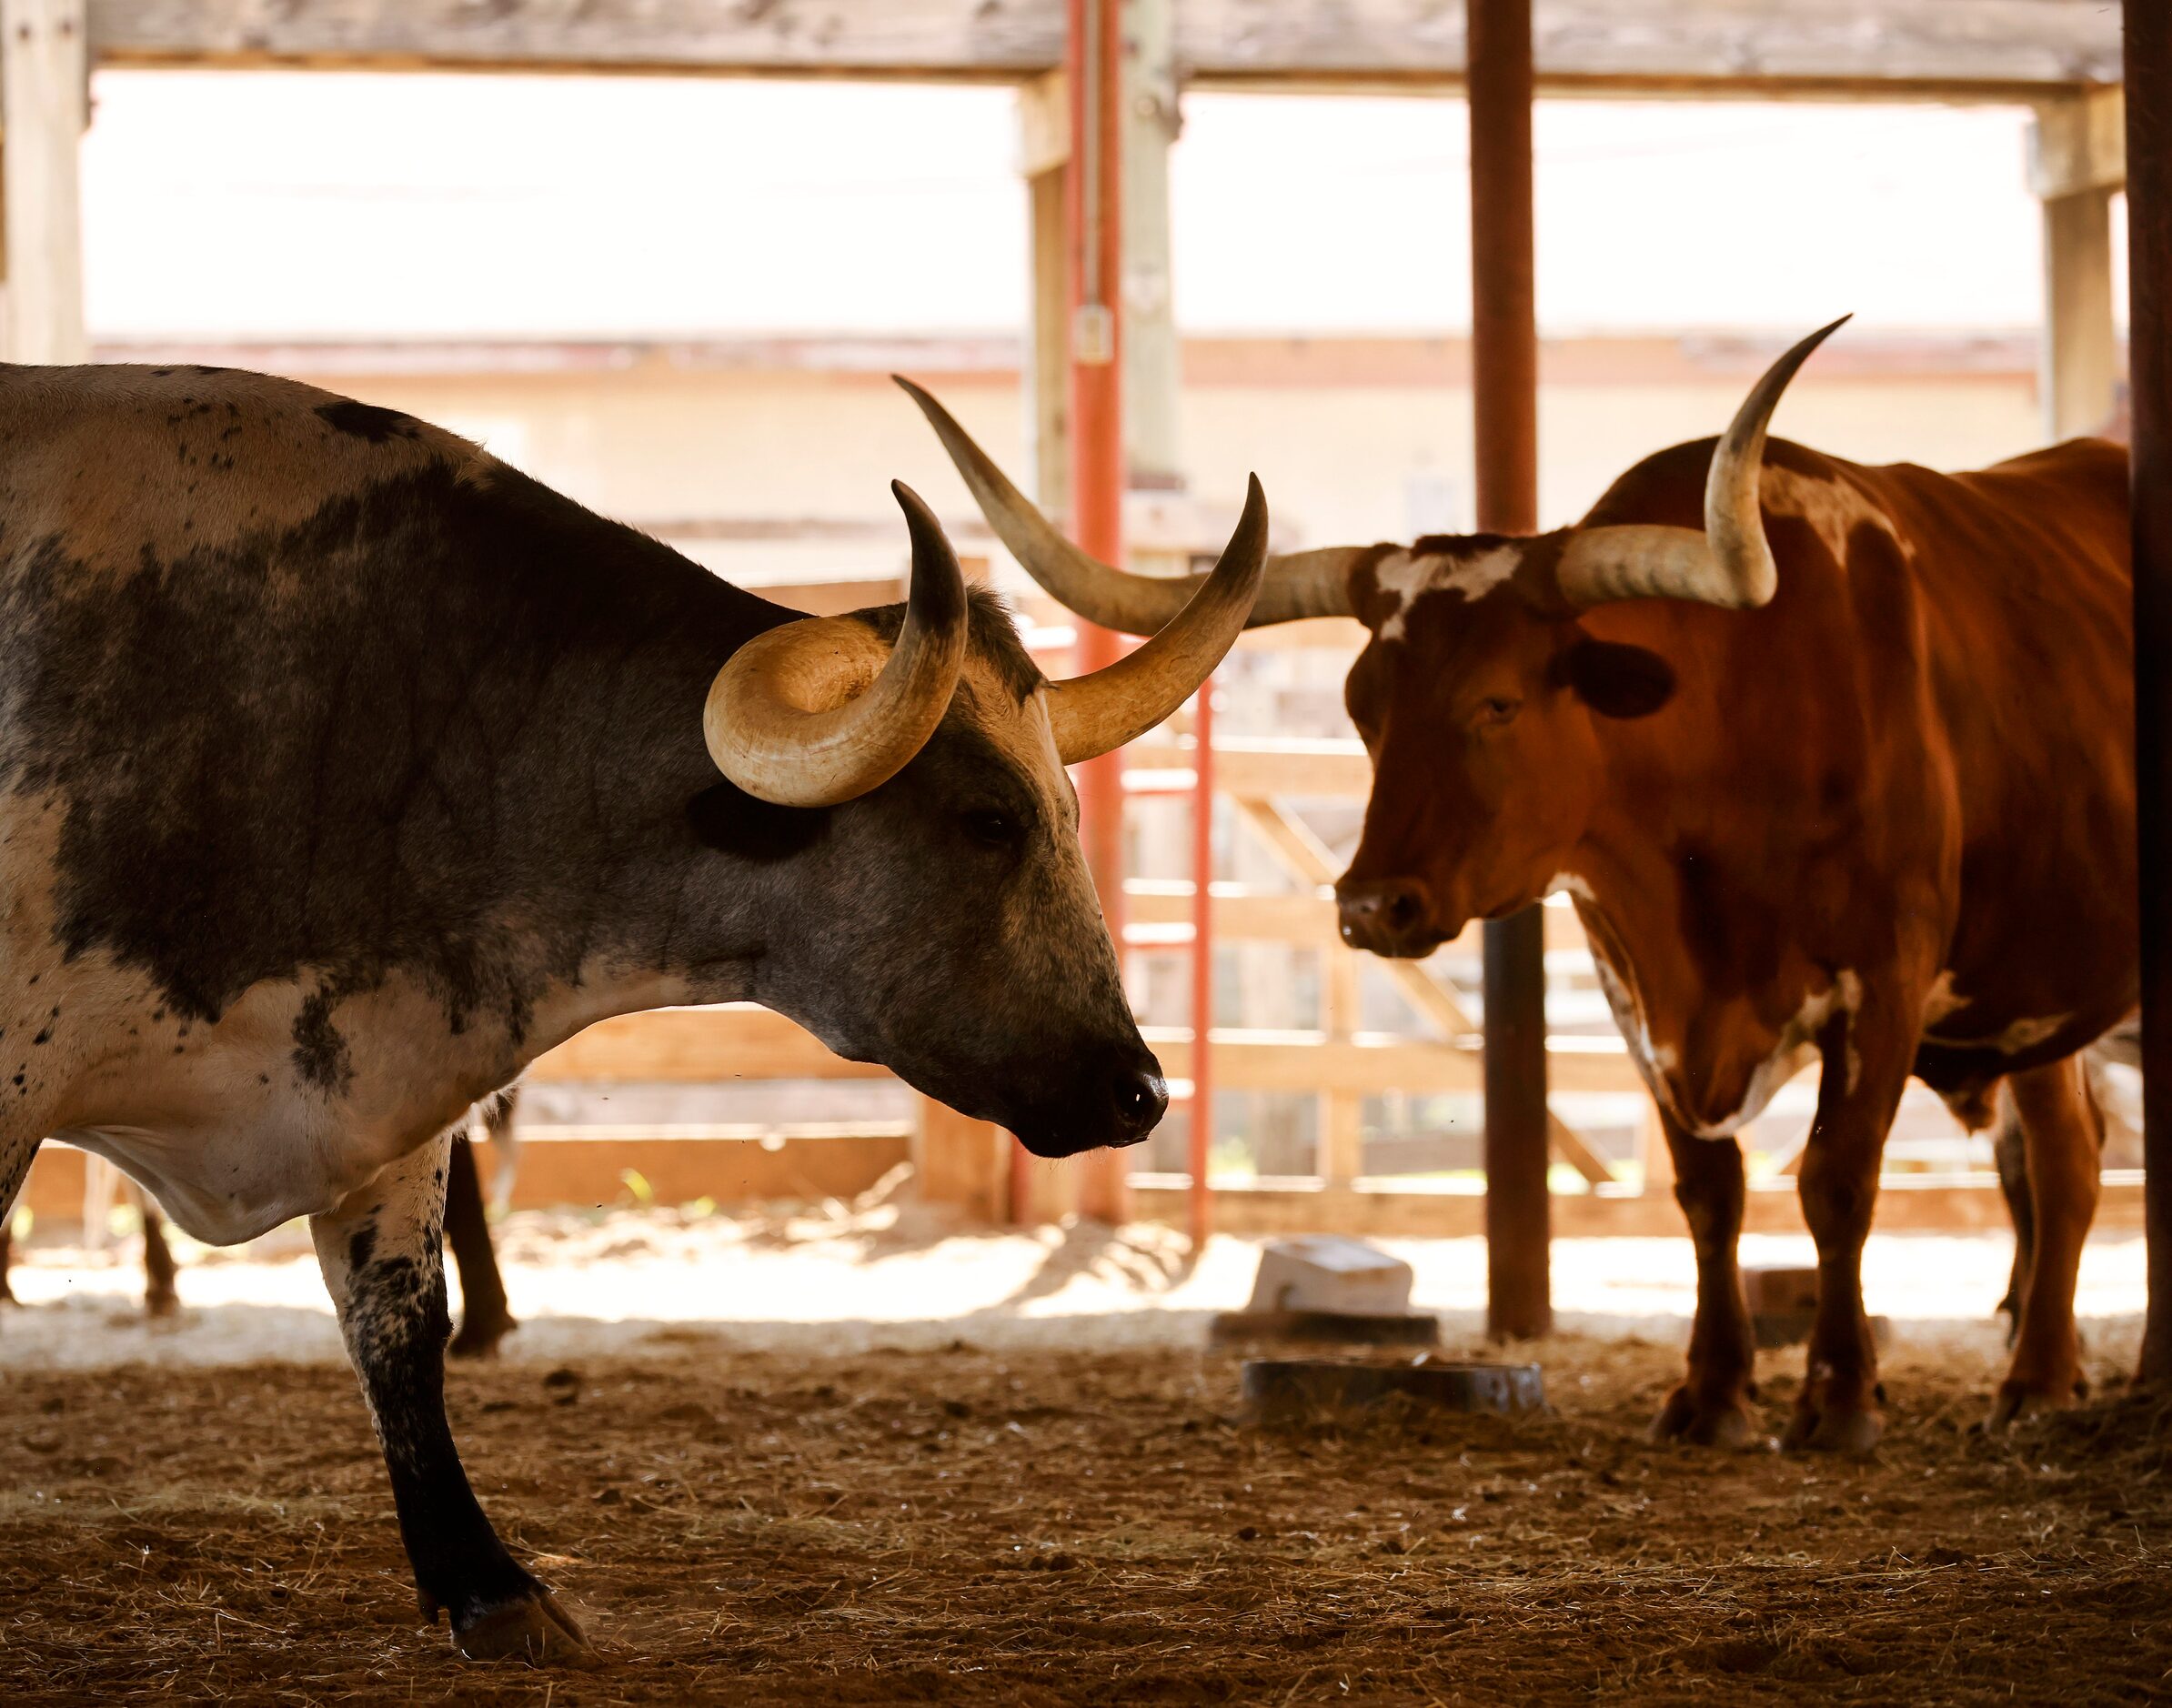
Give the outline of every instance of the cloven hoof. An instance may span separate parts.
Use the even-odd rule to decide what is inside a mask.
[[[1650,1439],[1660,1443],[1674,1442],[1731,1452],[1770,1451],[1774,1442],[1761,1432],[1744,1401],[1717,1405],[1695,1400],[1685,1386],[1676,1387],[1649,1428]]]
[[[586,1660],[594,1653],[577,1623],[558,1607],[549,1592],[538,1589],[536,1592],[489,1610],[454,1634],[455,1644],[464,1657],[472,1660],[521,1660],[534,1665],[560,1664]]]
[[[1873,1453],[1884,1432],[1883,1413],[1869,1408],[1835,1408],[1815,1412],[1797,1411],[1782,1442],[1785,1452],[1828,1452],[1864,1458]]]
[[[2019,1421],[2071,1407],[2087,1397],[2087,1383],[2077,1378],[2069,1382],[2044,1384],[2009,1380],[2000,1383],[1987,1423],[1988,1430],[1996,1432]]]

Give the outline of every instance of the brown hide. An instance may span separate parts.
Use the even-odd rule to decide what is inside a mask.
[[[1352,709],[1375,749],[1376,783],[1363,841],[1346,881],[1415,877],[1433,909],[1428,939],[1533,899],[1558,875],[1574,874],[1594,937],[1634,996],[1653,1045],[1677,1052],[1673,1090],[1692,1124],[1725,1122],[1791,1018],[1838,973],[1898,969],[1920,997],[1946,972],[1962,1004],[1932,1023],[1916,1065],[1942,1091],[1961,1096],[2012,1068],[2066,1054],[2115,1022],[2136,1001],[2131,668],[2124,452],[2083,439],[1971,475],[1855,466],[1775,440],[1767,468],[1769,534],[1782,575],[1772,604],[1752,612],[1651,599],[1605,605],[1574,618],[1532,592],[1562,537],[1532,542],[1515,580],[1473,601],[1434,591],[1409,601],[1401,641],[1374,641],[1351,678]],[[1596,714],[1547,676],[1584,638],[1648,649],[1673,669],[1674,694],[1656,713],[1626,720]],[[1698,524],[1709,441],[1662,452],[1617,481],[1584,524]],[[1504,768],[1466,725],[1474,695],[1526,690],[1518,723],[1543,724]],[[1988,1048],[2020,1022],[2062,1021],[2021,1050]],[[1383,607],[1361,589],[1357,605],[1378,632]],[[1836,510],[1823,529],[1795,509]]]

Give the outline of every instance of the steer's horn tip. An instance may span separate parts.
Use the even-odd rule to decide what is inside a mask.
[[[940,418],[945,414],[940,404],[922,387],[913,380],[900,374],[893,373],[890,377],[916,404],[931,420]]]
[[[1803,338],[1789,354],[1795,356],[1798,364],[1815,351],[1833,334],[1853,319],[1854,310],[1843,315]]]

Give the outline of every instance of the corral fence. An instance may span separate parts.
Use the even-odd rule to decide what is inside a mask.
[[[1437,1238],[1483,1232],[1482,1007],[1477,928],[1423,963],[1361,958],[1340,944],[1332,893],[1372,779],[1354,739],[1216,733],[1212,765],[1215,859],[1209,956],[1216,972],[1210,1049],[1216,1112],[1207,1143],[1215,1227],[1235,1233],[1314,1231]],[[1072,1166],[1024,1161],[1009,1136],[909,1093],[882,1068],[844,1060],[782,1016],[738,1005],[620,1016],[590,1028],[534,1064],[510,1202],[521,1206],[850,1200],[900,1187],[979,1221],[1057,1218],[1077,1205]],[[1554,1227],[1560,1236],[1679,1234],[1665,1146],[1643,1085],[1599,995],[1577,916],[1557,899],[1544,909]],[[1123,900],[1126,979],[1176,1094],[1166,1132],[1132,1153],[1131,1198],[1138,1215],[1182,1226],[1193,1212],[1189,1102],[1198,1049],[1183,963],[1195,950],[1190,818],[1198,809],[1196,742],[1190,711],[1128,751],[1129,878]],[[1925,1094],[1903,1109],[1881,1189],[1880,1227],[1960,1231],[2005,1225],[1986,1140],[1964,1139]],[[1219,676],[1222,726],[1325,726],[1357,638],[1348,625],[1319,621],[1247,634]],[[1752,1176],[1750,1231],[1799,1231],[1792,1170],[1809,1124],[1815,1072],[1789,1089],[1745,1135]],[[24,1197],[35,1216],[72,1221],[85,1203],[82,1153],[47,1146]],[[860,579],[770,589],[805,609],[840,611],[898,598],[896,581]],[[2140,1227],[2140,1170],[2108,1170],[2098,1225]],[[1055,661],[1073,638],[1063,613],[1031,597],[1019,601],[1031,644]],[[719,1119],[763,1087],[791,1090],[757,1118]]]

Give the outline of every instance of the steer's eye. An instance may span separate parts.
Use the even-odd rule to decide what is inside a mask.
[[[1005,849],[1014,846],[1020,836],[1020,827],[1014,819],[1001,810],[990,809],[980,809],[967,811],[960,816],[960,822],[968,836],[976,842],[991,849]]]
[[[1512,697],[1493,696],[1482,699],[1479,703],[1476,721],[1482,727],[1498,727],[1510,722],[1521,709],[1522,700]]]

